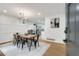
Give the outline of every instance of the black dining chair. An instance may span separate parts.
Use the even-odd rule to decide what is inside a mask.
[[[28,41],[28,45],[29,51],[31,51],[32,43],[36,41],[34,41],[35,39],[35,37],[31,37],[33,38],[29,38]]]
[[[36,48],[37,44],[38,44],[39,47],[39,39],[40,35],[37,35],[35,39],[33,40],[35,48]]]
[[[17,48],[19,43],[20,45],[21,40],[21,36],[19,35],[17,35],[16,44],[17,42]]]
[[[20,34],[19,36],[17,32],[16,34],[13,34],[14,38],[13,43],[15,46],[16,44],[18,48],[18,44],[20,43]]]
[[[21,46],[22,50],[24,46],[26,43],[28,47],[28,39],[23,37],[21,37],[22,48]]]

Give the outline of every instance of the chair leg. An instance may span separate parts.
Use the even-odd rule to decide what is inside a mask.
[[[22,50],[23,48],[23,42],[22,44]]]
[[[31,50],[31,44],[28,43],[28,46],[30,52]]]
[[[25,44],[24,40],[22,43],[22,50]]]
[[[38,46],[40,46],[39,43],[38,41]]]
[[[14,39],[13,41],[14,47],[16,45],[16,41]]]
[[[29,46],[29,51],[31,51],[31,46]]]
[[[17,46],[18,48],[19,41],[17,41]]]
[[[31,51],[32,41],[32,39],[29,47],[29,51]]]
[[[36,49],[36,47],[37,42],[36,41],[34,43]]]
[[[32,39],[31,42],[30,46],[32,46]]]
[[[29,47],[29,43],[27,41],[26,44],[27,42],[27,47]]]

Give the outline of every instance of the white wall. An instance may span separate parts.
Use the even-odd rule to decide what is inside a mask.
[[[4,41],[11,40],[13,37],[13,33],[17,32],[24,33],[28,31],[26,30],[33,28],[33,25],[31,24],[21,24],[18,20],[18,19],[13,17],[2,15],[0,15],[0,21],[1,19],[0,24],[0,41]]]
[[[46,17],[45,20],[45,24],[44,29],[45,29],[43,33],[42,31],[42,38],[47,40],[47,38],[56,39],[54,40],[60,43],[63,43],[63,41],[65,38],[65,32],[64,34],[65,26],[65,12],[61,14],[53,15],[50,17]],[[50,25],[50,19],[53,17],[59,17],[60,19],[60,27],[58,28],[51,28]]]
[[[66,21],[65,20],[67,20],[65,19],[65,15],[66,13],[65,13],[65,4],[63,4],[59,6],[55,6],[54,8],[51,8],[52,10],[50,14],[52,14],[52,16],[49,15],[49,16],[45,17],[45,25],[44,28],[45,29],[44,32],[42,32],[42,39],[46,39],[47,40],[47,38],[55,39],[55,41],[59,42],[59,43],[63,43],[63,40],[65,39],[65,33],[64,33],[64,30],[65,30],[65,23]],[[53,17],[53,18],[59,17],[60,18],[60,27],[59,28],[52,28],[50,27],[50,19]],[[57,10],[56,8],[58,8]],[[57,7],[55,8],[55,7]],[[52,6],[51,6],[52,7]],[[54,10],[53,10],[54,9]],[[53,11],[53,12],[52,11]]]

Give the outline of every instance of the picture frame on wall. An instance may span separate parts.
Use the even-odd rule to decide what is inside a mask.
[[[52,18],[50,22],[51,29],[52,28],[59,28],[60,24],[60,18]]]

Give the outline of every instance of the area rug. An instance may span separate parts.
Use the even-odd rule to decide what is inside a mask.
[[[47,43],[40,42],[40,46],[38,46],[35,50],[34,46],[31,47],[31,51],[30,52],[28,48],[26,44],[22,50],[21,47],[19,47],[12,45],[5,46],[0,48],[0,49],[4,54],[6,56],[42,56],[47,50],[50,45],[46,44]]]

